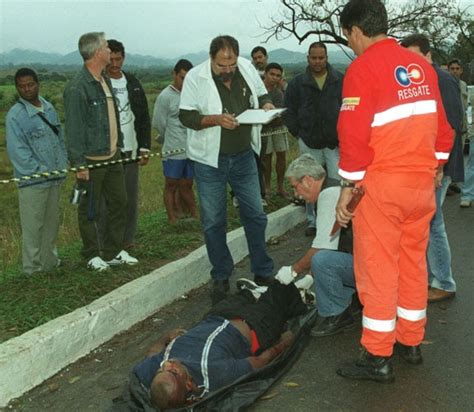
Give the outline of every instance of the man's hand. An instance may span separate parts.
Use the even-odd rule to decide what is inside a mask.
[[[217,121],[220,126],[226,129],[232,130],[238,127],[239,123],[236,119],[234,114],[230,114],[226,113],[216,116],[218,117]]]
[[[436,173],[435,180],[435,189],[438,189],[442,187],[442,182],[444,175],[443,166],[439,166]]]
[[[340,196],[336,208],[336,220],[342,227],[347,228],[348,224],[354,215],[354,214],[348,211],[347,206],[352,198],[353,194],[352,193],[352,188],[348,187],[341,188]]]
[[[290,347],[294,339],[293,333],[291,331],[287,331],[281,335],[280,340],[273,346],[264,351],[258,356],[254,356],[247,358],[253,369],[259,369],[266,365],[270,362],[277,357],[289,347]]]
[[[140,166],[144,166],[148,164],[149,160],[149,151],[144,151],[140,150],[140,156],[141,158],[138,163]]]
[[[290,347],[294,340],[294,334],[290,331],[286,331],[281,335],[279,343],[281,343],[285,351],[288,347]]]
[[[293,282],[295,278],[293,275],[293,268],[290,266],[282,266],[275,277],[275,279],[279,281],[280,283],[284,285],[288,285]]]
[[[268,102],[266,103],[262,106],[262,108],[265,112],[266,111],[275,109],[275,107],[272,103]]]
[[[87,169],[83,170],[81,170],[77,172],[76,173],[76,178],[79,180],[89,181],[89,170]]]
[[[185,334],[187,331],[184,329],[180,328],[176,328],[168,332],[165,336],[168,344],[174,339]]]
[[[186,330],[177,328],[179,329],[174,329],[166,333],[162,336],[147,350],[146,354],[147,358],[163,351],[173,339],[186,333]]]

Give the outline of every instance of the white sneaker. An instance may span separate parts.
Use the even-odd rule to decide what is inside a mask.
[[[236,208],[239,208],[239,202],[237,198],[238,197],[233,196],[232,199],[233,206]]]
[[[314,282],[314,280],[312,276],[308,274],[305,275],[305,276],[295,281],[295,285],[298,289],[303,290],[309,290],[313,284]]]
[[[307,290],[301,289],[300,291],[300,295],[303,302],[304,303],[309,306],[314,306],[316,303],[316,297],[314,292]]]
[[[138,259],[135,258],[129,255],[127,251],[123,250],[115,257],[115,258],[107,262],[108,265],[113,265],[111,266],[125,264],[130,265],[134,265],[138,263]]]
[[[471,201],[467,200],[461,200],[460,205],[461,208],[469,208],[471,205]]]
[[[267,201],[263,198],[261,200],[262,207],[267,207],[268,205]]]
[[[252,294],[256,300],[258,300],[262,294],[266,292],[269,288],[265,286],[260,286],[254,282],[248,279],[244,278],[241,278],[237,280],[236,285],[238,290],[249,290]]]
[[[109,264],[102,259],[101,257],[97,256],[91,259],[90,259],[87,265],[88,268],[99,272],[107,270],[110,268]]]

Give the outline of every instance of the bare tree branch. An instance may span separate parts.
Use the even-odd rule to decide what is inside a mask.
[[[472,15],[468,8],[461,10],[457,4],[457,0],[428,0],[408,1],[401,4],[399,0],[386,0],[385,4],[389,18],[389,27],[388,34],[393,37],[399,39],[412,32],[422,32],[428,35],[434,47],[445,52],[458,40],[458,36],[462,36],[465,42],[472,44],[474,40],[470,26],[472,22]],[[267,27],[263,27],[266,42],[273,38],[278,40],[293,37],[297,39],[300,44],[311,38],[333,44],[346,45],[348,41],[344,38],[340,24],[340,15],[347,0],[280,0],[284,8],[279,17],[272,17],[271,22]]]

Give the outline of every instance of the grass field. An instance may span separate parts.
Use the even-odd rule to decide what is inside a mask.
[[[69,195],[75,180],[70,174],[62,187],[61,200],[61,221],[58,244],[60,256],[63,262],[62,266],[51,273],[38,274],[28,277],[21,273],[21,234],[19,222],[17,190],[14,184],[0,185],[0,199],[2,206],[0,213],[0,342],[15,336],[84,305],[126,283],[148,273],[160,266],[185,255],[203,243],[203,237],[199,221],[187,219],[180,221],[174,226],[168,224],[162,200],[164,185],[160,157],[153,157],[147,166],[141,167],[139,208],[140,214],[136,249],[131,253],[141,261],[136,267],[116,268],[105,273],[95,273],[87,270],[79,254],[81,243],[77,223],[77,211],[75,206],[69,204]],[[12,169],[6,155],[4,127],[5,114],[17,97],[13,86],[2,85],[0,89],[0,180],[12,177]],[[41,94],[54,103],[63,121],[62,91],[66,82],[41,82]],[[158,93],[170,80],[161,78],[159,82],[144,84],[151,112]],[[229,230],[239,227],[238,211],[228,202],[228,218]],[[273,197],[269,199],[268,213],[286,205],[287,201],[278,197]],[[288,158],[293,159],[296,153],[296,143],[290,142],[291,149]],[[160,146],[153,140],[151,152],[159,152]]]

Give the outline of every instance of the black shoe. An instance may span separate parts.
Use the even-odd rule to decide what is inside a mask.
[[[411,346],[405,345],[399,342],[396,342],[395,349],[402,358],[407,362],[414,365],[420,365],[423,361],[420,345],[415,346]]]
[[[461,192],[461,190],[459,186],[455,183],[451,183],[449,186],[449,189],[456,194],[462,193]]]
[[[230,289],[229,282],[228,280],[214,280],[212,286],[210,294],[211,298],[211,302],[212,306],[214,306],[218,303],[226,298],[228,293]]]
[[[305,233],[304,233],[306,237],[314,237],[316,234],[316,228],[314,227],[309,226],[305,229]]]
[[[348,308],[340,314],[335,316],[323,317],[319,317],[318,321],[314,327],[310,330],[310,335],[314,337],[321,337],[334,335],[343,332],[344,330],[351,329],[354,325],[354,319],[351,314],[350,308]]]
[[[449,187],[448,188],[446,192],[446,196],[452,196],[456,195],[456,192]]]
[[[265,276],[254,275],[254,281],[257,285],[262,286],[269,286],[273,283],[274,279],[274,277],[272,276]]]
[[[364,350],[357,361],[355,362],[345,364],[335,372],[339,375],[346,378],[360,380],[370,380],[381,383],[391,383],[395,381],[391,357],[375,356]]]

